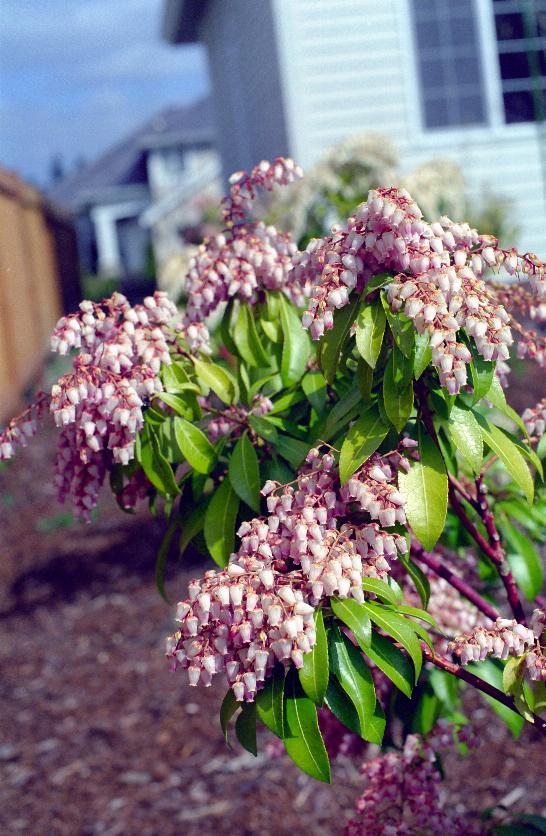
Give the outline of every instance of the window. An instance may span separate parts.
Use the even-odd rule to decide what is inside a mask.
[[[543,120],[546,116],[546,0],[494,0],[494,10],[498,52],[505,116],[506,122],[511,123]]]
[[[426,128],[442,128],[484,124],[486,120],[486,110],[475,13],[473,0],[412,0],[413,22],[417,49],[423,118]]]

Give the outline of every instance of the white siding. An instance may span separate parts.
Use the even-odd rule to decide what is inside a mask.
[[[419,90],[416,73],[408,0],[277,0],[273,0],[290,152],[305,167],[313,164],[327,147],[353,134],[369,130],[384,133],[392,139],[400,150],[405,170],[434,157],[450,158],[461,166],[468,184],[470,197],[478,199],[486,190],[506,197],[513,209],[513,221],[520,231],[518,246],[546,258],[546,175],[541,164],[541,149],[546,143],[546,133],[535,124],[503,125],[491,8],[487,0],[478,0],[478,15],[483,64],[486,72],[486,95],[490,127],[464,130],[425,131],[421,125]]]

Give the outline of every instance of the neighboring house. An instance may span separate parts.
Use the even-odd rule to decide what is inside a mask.
[[[186,107],[170,108],[156,115],[130,136],[108,151],[95,162],[72,174],[53,186],[49,194],[52,200],[70,210],[75,215],[82,268],[88,272],[129,280],[146,276],[150,269],[152,244],[157,267],[171,254],[169,248],[180,247],[183,227],[195,223],[192,212],[187,220],[184,213],[186,204],[190,207],[200,194],[214,188],[214,184],[219,182],[219,165],[217,156],[211,104],[208,97]]]
[[[473,200],[488,189],[509,199],[521,231],[520,246],[546,257],[546,5],[544,0],[296,0],[165,0],[163,36],[172,43],[202,42],[207,46],[224,173],[251,166],[261,159],[289,152],[304,168],[317,161],[326,148],[355,133],[370,130],[387,134],[399,147],[406,170],[434,156],[450,157],[462,167]]]

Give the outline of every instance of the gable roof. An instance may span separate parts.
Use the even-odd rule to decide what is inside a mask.
[[[75,210],[97,200],[102,192],[105,196],[125,187],[147,187],[146,151],[155,148],[214,143],[214,133],[212,107],[210,97],[205,97],[188,106],[168,108],[156,114],[134,132],[108,150],[95,161],[59,181],[47,192],[50,199],[61,206]]]

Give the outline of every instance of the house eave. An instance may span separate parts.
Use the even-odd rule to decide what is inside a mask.
[[[161,35],[164,40],[172,44],[188,44],[197,42],[199,38],[199,22],[206,9],[209,0],[165,0]]]

